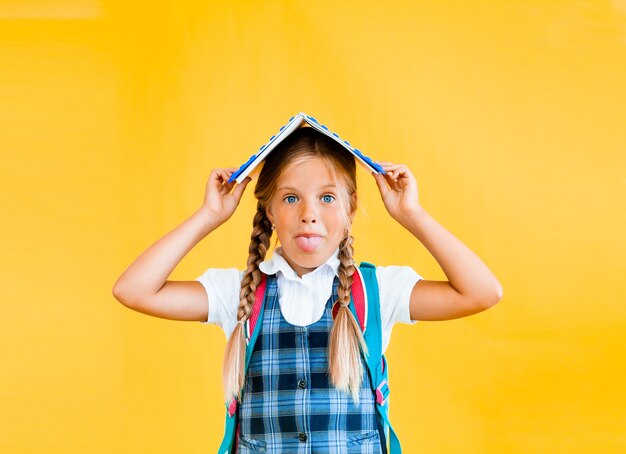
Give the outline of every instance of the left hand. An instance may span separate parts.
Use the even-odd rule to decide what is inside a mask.
[[[411,172],[407,166],[402,164],[394,164],[390,162],[376,162],[385,169],[386,175],[372,172],[382,197],[385,206],[390,215],[401,224],[403,219],[417,213],[422,210],[418,200],[418,190],[417,183]]]

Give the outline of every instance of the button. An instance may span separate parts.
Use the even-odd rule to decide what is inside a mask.
[[[299,380],[298,385],[299,388],[304,389],[307,387],[307,381],[303,379],[301,380]]]
[[[305,441],[307,440],[307,435],[304,433],[299,433],[299,440],[304,442]]]

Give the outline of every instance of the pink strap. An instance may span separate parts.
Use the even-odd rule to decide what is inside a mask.
[[[383,386],[388,382],[384,379],[379,385],[376,390],[376,402],[380,405],[384,405],[386,399],[385,399],[383,394],[381,390],[382,386]]]
[[[234,397],[229,405],[228,410],[229,416],[231,416],[231,417],[235,414],[237,407],[237,401]]]
[[[358,320],[362,331],[364,331],[365,327],[365,302],[363,284],[358,270],[355,270],[355,273],[353,274],[352,297],[354,304]],[[340,306],[338,302],[333,305],[332,314],[333,319],[335,318]]]
[[[261,309],[265,292],[266,286],[266,275],[262,272],[260,283],[256,290],[255,295],[255,301],[253,307],[252,313],[248,321],[248,340],[254,331]]]
[[[362,282],[360,273],[357,268],[353,274],[352,297],[354,302],[355,308],[361,329],[363,331],[365,327],[365,306],[364,287]]]

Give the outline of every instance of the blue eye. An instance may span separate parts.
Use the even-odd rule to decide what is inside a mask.
[[[289,203],[293,203],[288,200],[289,199],[296,199],[296,196],[291,195],[287,196],[283,199]]]
[[[330,202],[334,201],[335,197],[333,195],[327,194],[321,197],[326,198],[328,198],[326,197],[330,198],[330,200],[326,199],[323,201]]]

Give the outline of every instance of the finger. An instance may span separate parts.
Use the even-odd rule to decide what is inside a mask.
[[[228,194],[235,184],[234,180],[232,183],[225,183],[223,184],[221,189],[220,190],[220,194],[224,195]]]
[[[216,180],[217,179],[219,181],[223,180],[226,174],[225,173],[225,169],[219,168],[212,170],[212,174]]]
[[[230,175],[226,170],[222,169],[220,169],[220,171],[218,175],[218,181],[220,185],[220,194],[222,194],[229,193],[233,186],[234,186],[234,182],[228,182]]]
[[[385,176],[387,180],[387,181],[390,186],[391,187],[395,189],[397,183],[397,179],[393,176],[391,175],[387,175]]]
[[[220,191],[221,187],[222,189],[223,177],[221,173],[221,169],[213,169],[210,174],[208,184]]]
[[[236,167],[232,167],[228,168],[215,168],[211,171],[214,172],[216,174],[222,174],[226,173],[231,174],[239,168]]]
[[[239,201],[247,185],[251,180],[251,178],[250,177],[246,177],[241,183],[237,185],[233,191],[232,195]]]
[[[386,165],[382,167],[387,171],[391,171],[396,170],[402,168],[407,168],[407,166],[403,164],[389,164],[391,165]]]
[[[400,191],[403,187],[407,185],[410,179],[402,173],[390,172],[386,175],[389,185],[393,191]]]
[[[387,169],[386,168],[386,172],[384,176],[389,180],[387,181],[394,181],[396,180],[398,175],[397,172],[398,171]]]
[[[396,187],[393,187],[400,190],[404,190],[409,187],[414,186],[417,184],[413,175],[408,167],[402,167],[390,173],[391,177],[394,179]]]
[[[390,190],[397,191],[398,189],[398,183],[396,179],[388,174],[389,175],[385,175],[385,178]]]
[[[385,174],[393,176],[393,178],[396,178],[398,173],[398,171],[401,167],[397,165],[392,165],[394,166],[383,166],[384,171],[385,169]]]
[[[378,164],[382,167],[385,172],[394,164],[387,162],[379,162]]]
[[[404,165],[397,165],[399,166],[394,166],[394,167],[387,170],[387,173],[391,175],[394,179],[397,179],[406,176],[411,175],[410,170]]]
[[[385,197],[386,195],[389,191],[390,190],[386,180],[386,176],[381,175],[383,174],[375,173],[373,172],[372,174],[374,177],[379,190],[382,196]]]
[[[222,176],[222,187],[227,189],[228,193],[234,186],[236,182],[236,180],[229,182],[230,177],[230,173],[224,173]]]

